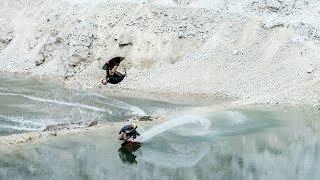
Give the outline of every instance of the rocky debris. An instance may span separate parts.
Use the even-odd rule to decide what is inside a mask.
[[[117,37],[113,39],[115,40],[113,41],[117,42],[119,47],[121,48],[126,46],[130,46],[133,45],[133,40],[131,40],[135,37],[134,36],[129,30],[128,32],[126,31],[122,33]]]
[[[152,122],[162,120],[162,119],[161,117],[145,116],[139,116],[135,117],[131,119],[129,119],[129,122],[133,122],[137,123],[141,121],[142,122]]]
[[[60,3],[53,1],[45,1],[35,0],[25,3],[26,11],[20,15],[26,18],[26,22],[32,22],[28,28],[15,28],[16,22],[25,21],[5,13],[5,18],[0,18],[0,38],[7,37],[9,30],[15,32],[13,41],[8,40],[10,49],[6,52],[1,61],[2,69],[10,72],[25,73],[26,67],[7,68],[26,60],[29,69],[28,74],[40,77],[65,77],[67,86],[72,86],[76,88],[98,88],[99,80],[105,73],[100,69],[103,62],[96,59],[109,59],[115,56],[127,56],[126,63],[130,65],[128,80],[118,86],[110,86],[106,91],[129,91],[159,94],[191,94],[208,92],[209,98],[220,90],[229,96],[240,97],[269,96],[271,91],[285,102],[297,92],[304,92],[313,93],[308,87],[312,82],[307,82],[300,76],[296,76],[297,72],[306,72],[305,61],[317,62],[312,57],[318,57],[319,31],[319,22],[314,15],[318,14],[318,0],[299,1],[287,0],[246,0],[234,2],[230,0],[222,1],[197,1],[186,6],[192,0],[176,0],[176,6],[158,6],[151,2],[146,4],[116,3],[100,2],[99,6],[88,7],[80,3],[75,6],[71,6],[67,3]],[[18,1],[3,0],[4,4],[12,3],[12,6],[1,6],[0,10],[4,12],[17,12],[21,9]],[[301,91],[282,92],[285,88],[272,88],[280,85],[300,90]],[[50,10],[48,14],[39,14],[37,3],[41,5],[44,12]],[[309,49],[308,53],[298,55],[297,52],[302,48]],[[261,22],[251,26],[246,24],[254,19]],[[38,52],[43,53],[45,60],[35,57]],[[311,96],[302,97],[297,93],[297,98],[312,100]],[[318,74],[316,69],[312,74],[312,78],[317,79]],[[120,49],[119,44],[133,43]],[[233,55],[231,50],[239,50],[239,55]],[[264,88],[270,91],[264,95]],[[299,42],[290,41],[299,38]],[[192,63],[197,61],[200,67]],[[197,72],[204,72],[204,77]],[[169,63],[180,61],[174,65]],[[175,74],[168,73],[168,69]],[[276,71],[280,66],[282,70]],[[236,43],[231,39],[237,39]]]
[[[92,55],[92,49],[91,47],[95,37],[91,31],[93,31],[89,29],[87,32],[80,31],[78,30],[69,35],[67,41],[68,39],[69,45],[68,43],[69,49],[69,53],[68,51],[69,56],[69,60],[67,61],[68,67],[74,68],[80,64],[80,62],[84,62],[89,60],[90,59],[90,55]]]
[[[36,23],[30,31],[27,38],[29,47],[28,52],[32,52],[33,56],[38,56],[36,51],[40,53],[39,57],[30,57],[34,63],[32,65],[38,66],[36,74],[53,74],[58,76],[67,80],[78,78],[78,75],[84,72],[94,72],[87,70],[88,66],[92,68],[97,62],[97,56],[107,60],[113,56],[126,54],[130,55],[126,62],[131,63],[133,68],[143,65],[140,61],[145,58],[151,59],[155,62],[160,59],[172,59],[178,59],[185,54],[198,49],[191,47],[192,42],[179,45],[178,39],[171,39],[171,32],[175,37],[181,34],[181,38],[194,38],[195,44],[200,39],[201,42],[209,36],[209,32],[213,28],[212,24],[206,22],[218,22],[214,16],[210,16],[210,12],[203,10],[186,10],[186,14],[180,17],[178,9],[169,9],[166,7],[160,7],[145,5],[141,7],[144,10],[133,8],[130,12],[132,5],[121,4],[120,6],[108,5],[102,8],[97,8],[94,12],[81,6],[77,8],[71,8],[69,13],[65,13],[61,4],[55,3],[52,6],[52,16],[44,16],[34,17]],[[159,54],[159,49],[171,49],[179,53],[172,53],[169,51],[163,51]],[[115,24],[112,28],[107,24],[111,22]],[[135,51],[145,52],[149,55],[144,55]],[[35,18],[43,18],[41,22]],[[149,44],[143,43],[147,41],[153,42]],[[89,16],[82,16],[85,12]],[[24,56],[17,59],[26,59]],[[41,46],[39,52],[37,46]],[[31,8],[28,12],[32,14]]]
[[[60,131],[66,129],[76,129],[90,127],[96,126],[99,123],[96,121],[93,121],[89,122],[83,122],[71,123],[67,123],[52,125],[47,126],[43,131],[43,132],[50,131]]]
[[[282,1],[276,0],[267,0],[259,1],[261,0],[256,0],[251,3],[254,8],[262,10],[267,10],[271,12],[278,12],[280,10],[281,6],[283,3]]]
[[[140,121],[154,121],[158,118],[157,117],[147,116],[141,116],[136,118]]]
[[[42,65],[45,61],[45,59],[46,59],[44,55],[40,53],[38,56],[38,59],[40,60],[35,61],[36,66],[38,66]]]
[[[119,47],[129,46],[130,45],[134,45],[130,42],[126,43],[119,43]]]
[[[13,39],[13,32],[7,32],[3,34],[1,34],[1,26],[0,29],[0,53],[1,51],[1,50],[8,46]]]
[[[44,60],[39,60],[41,61],[35,61],[36,66],[39,66],[44,63]]]
[[[239,50],[233,50],[232,53],[234,55],[238,55],[239,54]]]
[[[94,39],[95,39],[94,35],[90,32],[82,34],[81,33],[81,37],[79,37],[79,41],[80,45],[87,47],[90,47],[92,44]]]
[[[177,4],[185,6],[191,4],[191,3],[197,1],[195,0],[172,0]]]
[[[284,27],[285,26],[284,23],[280,22],[275,22],[271,23],[262,23],[262,27],[265,29],[271,29],[275,28]]]
[[[7,136],[1,136],[0,139],[0,144],[2,145],[17,144],[24,143],[36,140],[42,137],[41,133],[33,132],[31,133],[19,134],[15,134]]]
[[[273,12],[278,12],[280,8],[280,7],[282,4],[282,2],[278,0],[265,0],[266,6],[267,9]]]
[[[311,66],[307,68],[307,73],[311,74],[312,73],[316,70],[316,67],[312,66]]]
[[[7,44],[9,44],[12,40],[12,38],[3,38],[5,39],[0,38],[0,43]]]

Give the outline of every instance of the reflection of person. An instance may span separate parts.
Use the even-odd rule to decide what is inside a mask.
[[[123,80],[126,75],[126,73],[123,75],[120,73],[116,71],[120,64],[125,58],[123,57],[115,57],[106,62],[102,68],[104,70],[106,70],[106,77],[102,79],[102,84],[105,85],[108,83],[115,84],[116,84]]]
[[[137,130],[137,125],[133,123],[132,123],[128,125],[127,125],[122,128],[121,129],[119,132],[120,135],[119,140],[123,140],[126,141],[130,139],[132,136],[132,139],[134,139],[138,136],[139,136],[141,135],[137,132],[136,128]]]
[[[123,146],[118,149],[119,156],[121,159],[123,163],[136,164],[137,164],[137,162],[135,158],[137,157],[137,156],[133,154],[127,149]]]
[[[137,150],[141,147],[141,144],[139,143],[127,142],[125,142],[121,144],[121,146],[118,150],[119,156],[121,159],[123,163],[135,164],[137,163],[136,158],[137,156],[132,153],[133,152]]]

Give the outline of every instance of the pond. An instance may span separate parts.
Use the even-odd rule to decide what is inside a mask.
[[[279,110],[264,108],[247,108],[215,110],[210,107],[192,106],[140,99],[107,97],[105,95],[65,89],[62,85],[39,82],[31,79],[19,79],[10,77],[0,79],[0,129],[1,135],[41,130],[48,124],[94,120],[104,123],[119,121],[124,123],[128,119],[138,115],[162,116],[168,121],[149,124],[140,124],[138,129],[141,134],[138,140],[144,143],[122,146],[117,138],[119,129],[112,128],[86,132],[80,135],[61,136],[35,142],[14,146],[9,150],[1,151],[0,162],[0,175],[6,178],[25,179],[29,178],[80,179],[211,179],[318,179],[320,175],[320,157],[320,112],[298,109]],[[209,109],[197,114],[197,108]]]

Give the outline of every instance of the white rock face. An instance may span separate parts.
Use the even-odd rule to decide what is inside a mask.
[[[123,64],[128,70],[129,76],[119,85],[106,87],[111,91],[128,91],[178,95],[182,97],[186,95],[211,98],[213,102],[236,101],[243,103],[319,104],[320,98],[320,45],[320,20],[320,2],[316,0],[177,0],[164,1],[154,0],[99,0],[95,1],[83,0],[51,0],[43,1],[37,0],[29,1],[3,0],[0,5],[0,71],[24,73],[43,78],[57,78],[77,88],[98,88],[105,73],[100,69],[105,61],[115,56],[127,57]]]

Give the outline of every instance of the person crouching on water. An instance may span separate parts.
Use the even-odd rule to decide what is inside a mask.
[[[122,128],[121,129],[119,133],[120,137],[119,135],[119,140],[121,140],[126,141],[132,137],[132,139],[136,139],[137,136],[141,136],[140,135],[137,131],[136,128],[137,130],[137,125],[133,123],[132,123],[128,125],[127,125]]]
[[[122,81],[126,75],[126,72],[124,75],[116,71],[121,62],[122,61],[126,58],[123,57],[115,57],[106,62],[102,68],[104,70],[106,70],[106,77],[102,79],[102,84],[105,85],[108,83],[112,84],[116,84]]]

